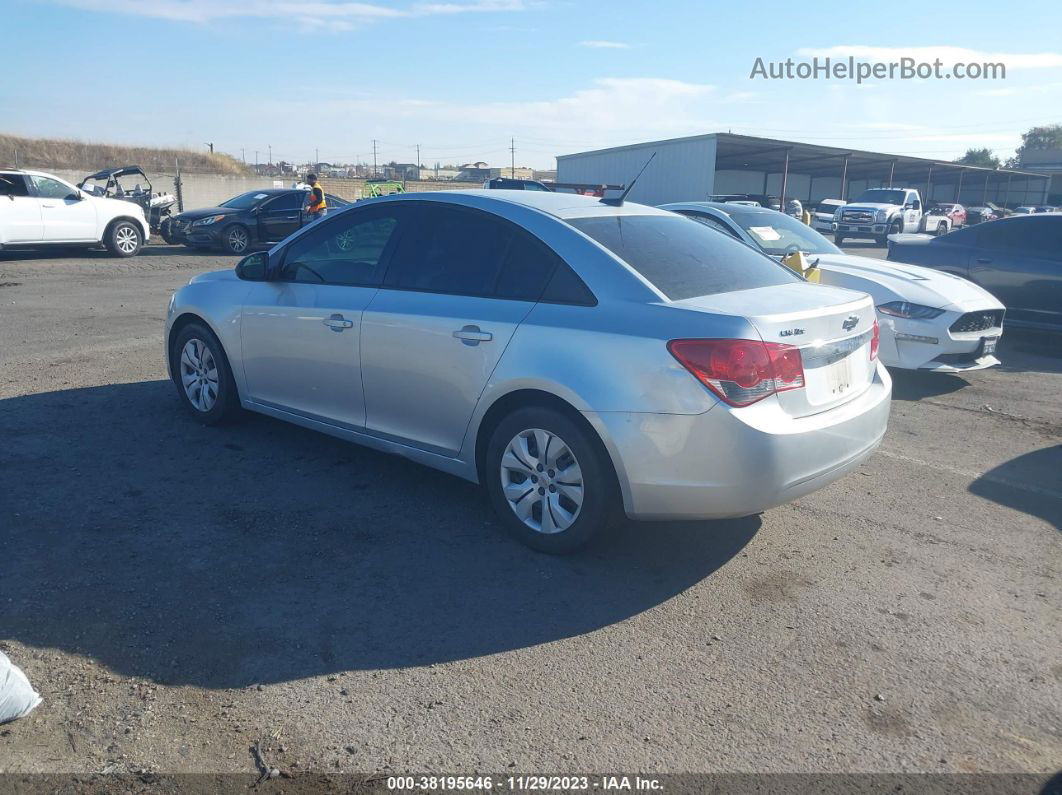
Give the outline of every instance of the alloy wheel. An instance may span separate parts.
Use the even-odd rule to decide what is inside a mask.
[[[217,402],[219,391],[219,374],[213,353],[203,341],[194,338],[185,343],[180,359],[180,369],[181,381],[185,394],[192,405],[201,412],[209,412]]]
[[[136,251],[139,243],[137,231],[130,226],[124,225],[116,229],[114,242],[116,247],[125,254],[131,254]]]
[[[566,530],[577,520],[584,501],[584,486],[581,468],[571,448],[556,434],[538,428],[523,430],[511,439],[501,459],[500,474],[504,496],[517,518],[536,533],[555,534]]]
[[[231,250],[235,253],[242,253],[247,247],[249,243],[249,238],[247,232],[240,227],[236,227],[228,232],[228,240]]]

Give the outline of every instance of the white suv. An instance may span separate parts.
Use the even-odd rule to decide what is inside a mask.
[[[51,245],[76,246],[105,246],[114,256],[129,257],[137,254],[150,232],[141,206],[122,200],[93,196],[52,175],[34,171],[14,170],[0,170],[0,249],[19,248],[34,248]]]

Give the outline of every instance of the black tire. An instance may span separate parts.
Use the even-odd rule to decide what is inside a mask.
[[[621,508],[621,499],[611,464],[601,442],[574,419],[555,409],[540,407],[527,407],[515,411],[503,419],[494,430],[487,445],[484,470],[485,485],[493,507],[506,530],[524,544],[536,550],[551,554],[564,554],[578,550],[605,531]],[[554,459],[556,439],[571,453],[555,456],[555,468],[528,468],[529,477],[516,470],[503,470],[503,458],[518,435],[542,430],[553,437],[546,443],[547,451],[535,451],[530,460],[535,461],[538,454],[547,462]],[[574,514],[574,521],[564,529],[552,533],[533,528],[519,518],[505,491],[507,484],[519,490],[526,487],[525,498],[531,501],[528,519],[542,527],[558,527]],[[565,468],[573,472],[572,459],[581,474],[581,504],[572,512],[571,483],[562,480]]]
[[[243,255],[249,250],[251,243],[251,239],[250,230],[245,226],[241,224],[234,224],[223,230],[221,237],[221,242],[223,250],[227,253],[233,255]]]
[[[143,232],[137,224],[131,221],[120,220],[113,223],[107,230],[103,242],[112,256],[123,258],[135,256],[143,246]]]
[[[839,247],[842,245],[845,239],[843,235],[834,234],[834,243]]]
[[[941,222],[937,227],[934,234],[938,237],[948,233],[947,223]]]
[[[227,357],[219,340],[205,325],[195,322],[183,327],[173,340],[171,349],[172,379],[182,403],[198,421],[206,425],[218,425],[232,420],[240,414],[240,401]],[[205,408],[207,400],[200,404],[195,403],[201,393],[194,386],[187,390],[184,385],[184,377],[202,374],[210,383],[209,372],[212,363],[216,374],[213,391],[205,386],[207,397],[212,391],[215,399]],[[201,354],[202,370],[191,365],[183,356],[186,346],[197,341],[209,352],[209,360]]]

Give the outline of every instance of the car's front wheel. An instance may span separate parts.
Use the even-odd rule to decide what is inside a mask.
[[[216,425],[231,419],[240,411],[239,399],[228,361],[220,342],[210,330],[198,323],[192,323],[181,329],[174,341],[171,353],[173,360],[173,379],[182,403],[201,422],[208,425]]]
[[[105,237],[104,244],[112,255],[118,257],[131,257],[138,253],[143,243],[143,234],[136,224],[130,221],[118,221],[109,228]]]
[[[223,232],[222,237],[222,246],[227,253],[234,255],[240,255],[246,252],[250,245],[251,241],[250,233],[247,227],[239,224],[234,224]]]
[[[484,471],[487,489],[493,506],[506,529],[520,541],[536,550],[556,554],[574,552],[606,529],[621,506],[611,465],[601,444],[578,422],[558,411],[549,408],[530,407],[516,410],[497,425],[488,443]]]

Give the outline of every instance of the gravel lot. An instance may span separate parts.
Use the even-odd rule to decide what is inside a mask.
[[[199,427],[183,411],[164,373],[160,335],[169,294],[197,272],[232,265],[232,259],[154,245],[130,261],[91,254],[0,254],[0,645],[27,673],[45,700],[31,717],[0,728],[0,771],[136,771],[254,772],[253,742],[284,772],[873,771],[1051,772],[1060,766],[1062,554],[1062,346],[1058,338],[1004,335],[1000,368],[961,377],[898,373],[887,441],[861,471],[792,505],[739,521],[624,526],[612,542],[564,560],[533,554],[502,536],[477,488],[439,473],[259,416],[220,430]]]

